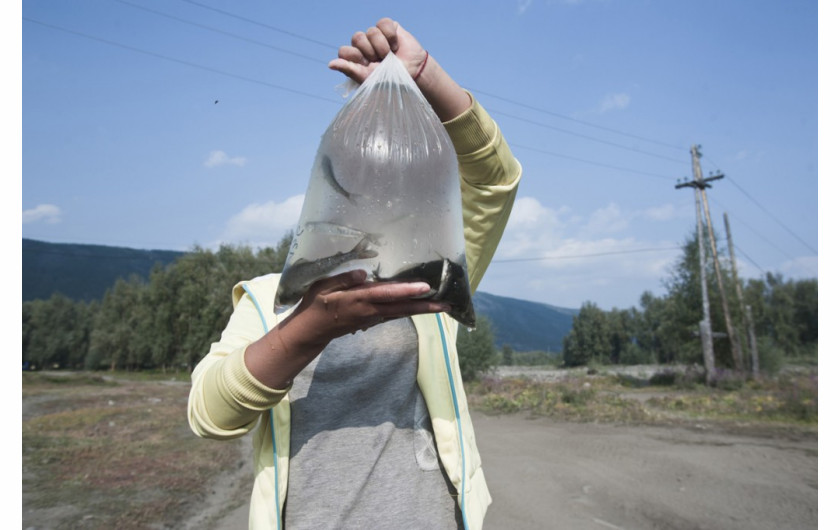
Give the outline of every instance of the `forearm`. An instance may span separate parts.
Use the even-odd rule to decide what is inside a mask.
[[[333,339],[372,327],[387,320],[406,317],[417,314],[449,311],[449,306],[443,302],[420,298],[429,293],[430,287],[426,282],[366,282],[367,275],[364,270],[354,270],[317,281],[309,288],[291,314],[261,338],[249,344],[244,353],[244,362],[250,374],[263,385],[273,389],[289,388],[294,377],[319,355]]]
[[[250,373],[244,362],[244,353],[247,347],[264,335],[263,315],[258,308],[257,300],[262,300],[262,308],[270,305],[276,290],[277,278],[267,277],[259,281],[239,284],[234,288],[235,309],[219,340],[211,345],[208,353],[195,368],[192,375],[192,385],[189,398],[188,413],[191,428],[198,436],[220,439],[231,438],[243,435],[254,426],[260,414],[280,402],[286,394],[286,389],[276,389],[263,384]]]
[[[432,55],[429,55],[422,70],[415,80],[419,88],[441,121],[445,122],[454,119],[470,108],[472,101],[470,95],[447,74]]]
[[[315,342],[305,338],[313,333],[307,333],[297,316],[294,315],[273,328],[261,338],[247,347],[244,354],[244,361],[248,370],[255,378],[268,387],[278,389],[289,387],[296,376],[323,351],[328,342]]]

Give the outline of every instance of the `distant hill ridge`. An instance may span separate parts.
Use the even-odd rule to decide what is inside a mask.
[[[54,293],[60,293],[74,300],[89,301],[101,299],[105,292],[120,278],[127,279],[133,274],[147,279],[156,262],[166,267],[185,253],[180,251],[146,250],[99,245],[53,243],[23,238],[22,243],[22,301],[49,298]],[[557,354],[562,348],[563,337],[570,332],[576,310],[478,292],[473,298],[476,312],[487,317],[493,325],[497,348],[507,344],[516,351],[546,351]]]
[[[128,279],[133,273],[147,279],[156,262],[165,267],[185,253],[177,251],[145,250],[99,245],[52,243],[23,238],[22,243],[22,301],[48,298],[56,291],[74,300],[89,301],[101,299],[107,289],[111,287],[118,278]]]

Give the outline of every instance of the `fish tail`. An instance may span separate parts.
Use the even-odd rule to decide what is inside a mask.
[[[372,242],[369,236],[365,236],[358,242],[351,252],[356,254],[358,259],[363,259],[372,258],[378,256],[378,252],[370,247]]]

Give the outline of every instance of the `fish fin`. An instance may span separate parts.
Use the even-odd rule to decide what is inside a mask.
[[[340,185],[336,178],[331,160],[328,156],[323,156],[322,161],[322,167],[327,181],[334,190],[344,197],[355,206],[357,202],[353,197],[353,195]]]
[[[378,256],[378,252],[370,247],[372,242],[367,235],[361,239],[351,251],[357,254],[357,259],[366,259],[376,257]]]

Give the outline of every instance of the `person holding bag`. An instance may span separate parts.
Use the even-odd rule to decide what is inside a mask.
[[[421,281],[367,281],[366,271],[353,270],[315,281],[294,306],[275,308],[274,302],[281,274],[273,274],[238,283],[233,289],[234,311],[220,338],[194,370],[188,406],[189,427],[200,437],[223,440],[237,438],[253,431],[256,469],[249,516],[251,529],[302,528],[481,528],[491,499],[483,473],[455,352],[458,323],[446,314],[447,303],[426,298],[431,286]],[[406,29],[385,17],[367,31],[354,33],[350,46],[342,46],[329,67],[362,84],[390,52],[400,59],[444,126],[457,153],[464,226],[466,261],[471,292],[475,291],[494,254],[510,214],[522,171],[495,123],[469,92],[460,87]]]

